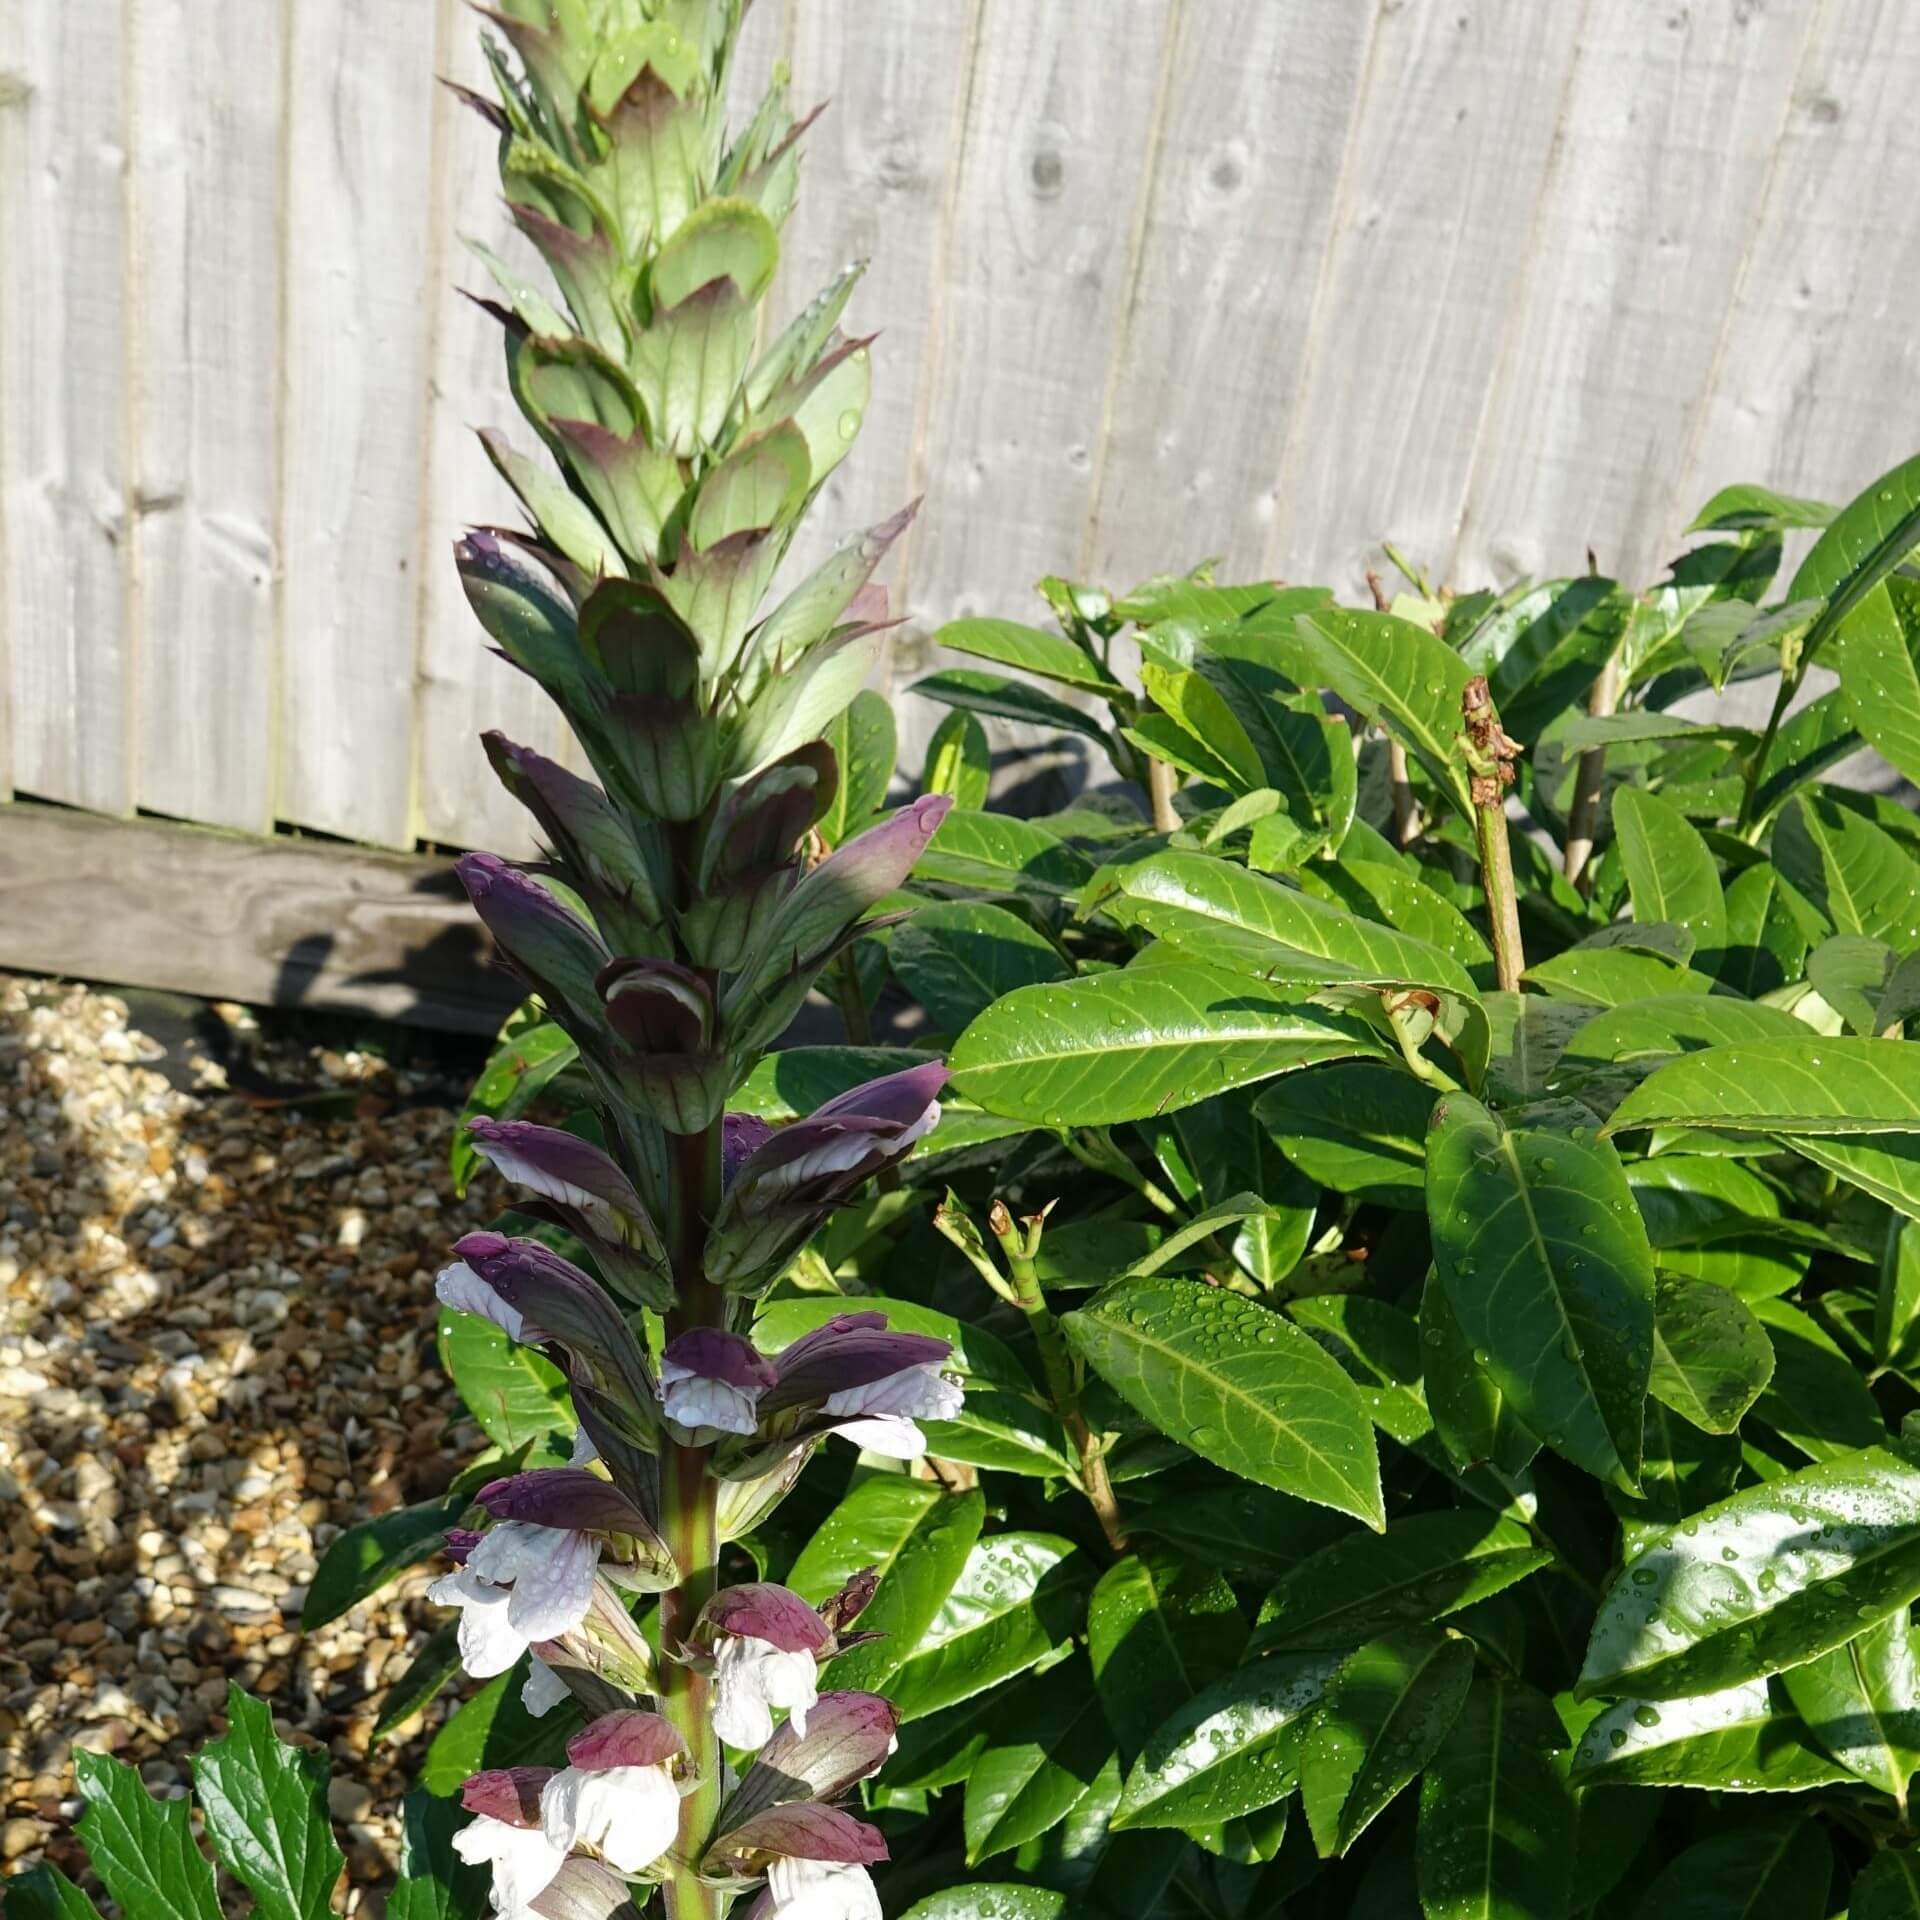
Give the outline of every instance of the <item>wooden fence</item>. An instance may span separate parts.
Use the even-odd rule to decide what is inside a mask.
[[[1323,580],[1351,594],[1384,535],[1461,585],[1583,565],[1645,577],[1713,487],[1735,478],[1842,496],[1919,444],[1920,8],[1908,0],[758,0],[742,81],[789,62],[799,100],[832,99],[813,136],[774,306],[790,309],[851,255],[874,260],[852,317],[879,331],[877,395],[859,448],[816,511],[816,546],[925,493],[892,579],[914,620],[886,669],[902,689],[928,663],[927,629],[960,610],[1033,614],[1032,581],[1055,570],[1117,584],[1217,553],[1231,572]],[[452,291],[481,281],[456,233],[508,247],[487,134],[434,80],[480,80],[476,19],[458,0],[7,0],[0,33],[0,794],[265,833],[289,825],[377,848],[520,842],[473,739],[489,723],[557,749],[544,706],[482,647],[447,556],[460,526],[507,510],[470,427],[511,421],[494,328]],[[917,741],[937,716],[902,699],[903,729]]]

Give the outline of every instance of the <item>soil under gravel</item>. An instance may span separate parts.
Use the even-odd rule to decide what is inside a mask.
[[[390,1742],[370,1745],[381,1690],[404,1671],[436,1617],[420,1595],[436,1569],[428,1563],[337,1624],[303,1637],[297,1617],[319,1553],[354,1520],[439,1493],[479,1442],[434,1361],[431,1276],[449,1243],[495,1208],[491,1191],[454,1199],[445,1163],[465,1065],[440,1045],[387,1036],[408,1058],[319,1043],[311,1025],[265,1033],[243,1008],[154,1005],[150,1038],[111,992],[0,975],[0,1836],[6,1872],[45,1857],[80,1875],[71,1749],[87,1745],[135,1763],[158,1791],[182,1791],[187,1755],[219,1732],[230,1678],[270,1701],[282,1733],[331,1752],[335,1825],[349,1857],[348,1913],[395,1870],[399,1804],[445,1702]]]

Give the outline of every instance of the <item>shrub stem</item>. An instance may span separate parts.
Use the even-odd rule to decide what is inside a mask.
[[[1514,761],[1521,748],[1501,727],[1485,676],[1474,675],[1462,693],[1464,728],[1461,744],[1471,777],[1470,794],[1476,820],[1481,871],[1494,948],[1498,988],[1510,992],[1519,992],[1525,963],[1504,795],[1514,780]]]

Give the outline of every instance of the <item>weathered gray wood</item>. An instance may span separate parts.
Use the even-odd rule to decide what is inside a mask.
[[[1479,421],[1497,365],[1508,311],[1520,296],[1554,139],[1581,36],[1584,0],[1548,7],[1531,0],[1477,0],[1473,5],[1379,9],[1341,174],[1337,215],[1318,274],[1311,333],[1298,359],[1297,386],[1276,481],[1264,570],[1278,577],[1324,583],[1365,604],[1367,566],[1383,564],[1382,540],[1438,571],[1450,560]]]
[[[269,1004],[355,1010],[411,1024],[490,1033],[520,993],[495,961],[447,861],[376,853],[289,838],[267,840],[144,821],[109,821],[83,812],[21,803],[0,808],[0,967]]]
[[[1563,128],[1517,310],[1477,444],[1451,575],[1463,584],[1580,569],[1590,545],[1604,571],[1638,582],[1656,569],[1670,491],[1689,432],[1690,404],[1711,374],[1722,318],[1738,281],[1819,0],[1777,0],[1773,5],[1651,8],[1641,0],[1589,0]]]
[[[88,5],[0,5],[0,256],[6,276],[0,371],[0,622],[11,657],[13,783],[23,790],[106,812],[128,812],[134,804],[132,714],[138,685],[130,634],[128,255],[127,197],[129,0],[89,0]]]
[[[146,0],[136,9],[132,59],[134,326],[139,372],[135,444],[133,545],[136,597],[138,803],[145,809],[215,825],[267,832],[273,826],[276,658],[275,603],[281,227],[285,106],[282,90],[284,12],[275,0]]]
[[[419,554],[422,618],[417,696],[417,830],[427,841],[523,853],[533,845],[527,817],[493,777],[478,736],[491,727],[554,757],[565,757],[569,736],[555,709],[534,684],[495,656],[467,604],[453,561],[453,543],[472,524],[524,524],[520,506],[481,449],[479,429],[508,428],[523,445],[533,443],[508,392],[500,326],[465,295],[492,292],[489,273],[461,242],[471,238],[530,273],[539,270],[538,256],[515,229],[498,189],[497,134],[444,87],[435,98],[436,196],[431,222],[438,258],[426,295],[433,307],[432,364],[427,427],[428,480]],[[480,24],[459,0],[437,0],[445,16],[441,72],[484,95],[492,86],[481,51]]]
[[[1116,360],[1084,565],[1091,578],[1117,588],[1217,555],[1225,573],[1258,574],[1272,536],[1276,455],[1295,410],[1319,261],[1324,253],[1360,78],[1374,31],[1372,7],[1288,7],[1255,0],[1183,8],[1180,14],[1141,254]]]
[[[444,282],[430,190],[438,7],[411,0],[292,0],[286,240],[293,265],[285,332],[282,474],[285,545],[280,819],[372,844],[404,847],[414,842],[414,696],[428,379],[433,326]]]
[[[1920,380],[1920,336],[1905,322],[1920,282],[1920,224],[1914,220],[1914,186],[1920,179],[1920,131],[1913,114],[1915,76],[1920,74],[1920,11],[1903,0],[1825,8],[1816,19],[1768,172],[1766,198],[1720,331],[1712,374],[1695,407],[1689,446],[1661,527],[1662,558],[1701,504],[1728,481],[1763,478],[1785,491],[1841,500],[1915,449],[1914,412],[1888,397],[1911,394]]]
[[[1119,8],[1088,0],[984,0],[953,182],[953,206],[936,287],[937,317],[924,378],[929,384],[918,470],[926,504],[904,543],[898,571],[905,604],[922,629],[971,612],[1004,611],[1031,618],[1033,582],[1078,565],[1093,497],[1095,456],[1111,395],[1108,368],[1132,286],[1147,201],[1146,183],[1166,94],[1175,10],[1170,0],[1128,0]],[[913,765],[939,715],[918,701],[900,710],[903,755]],[[895,649],[902,676],[928,663],[929,649],[903,638]],[[1125,57],[1093,58],[1099,48]]]
[[[1036,577],[1082,570],[1109,587],[1218,553],[1228,572],[1323,579],[1351,598],[1384,535],[1459,585],[1598,558],[1630,579],[1657,573],[1704,495],[1736,478],[1840,498],[1911,449],[1920,190],[1920,17],[1906,0],[1730,0],[1661,7],[1632,0],[756,0],[735,82],[741,112],[783,58],[801,109],[823,98],[769,321],[784,317],[852,254],[874,260],[848,321],[880,335],[868,427],[794,551],[788,576],[924,487],[929,500],[890,575],[913,616],[878,679],[897,699],[907,767],[940,715],[903,692],[932,663],[926,631],[963,608],[1041,619]],[[575,750],[537,693],[487,654],[447,560],[459,528],[513,511],[468,429],[515,422],[492,328],[451,290],[484,282],[457,231],[510,245],[487,133],[435,87],[438,73],[482,81],[476,19],[453,0],[0,0],[0,741],[0,791],[258,827],[278,817],[375,844],[528,842],[475,744],[489,724],[570,759]]]

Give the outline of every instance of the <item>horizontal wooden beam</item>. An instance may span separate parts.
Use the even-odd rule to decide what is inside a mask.
[[[288,837],[262,839],[148,819],[111,819],[63,807],[20,803],[0,807],[0,967],[268,1005],[366,1013],[387,1020],[453,1031],[491,1032],[520,995],[512,978],[498,965],[447,861]]]

